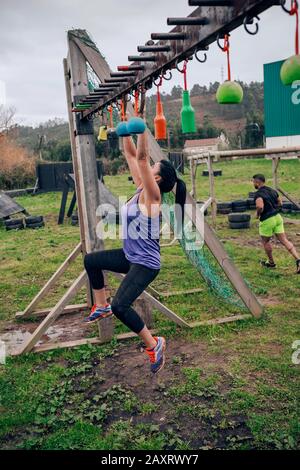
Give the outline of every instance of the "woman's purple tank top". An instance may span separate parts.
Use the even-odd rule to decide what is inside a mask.
[[[160,254],[159,237],[160,225],[159,216],[153,217],[145,216],[140,210],[138,203],[138,201],[141,190],[139,188],[132,199],[121,208],[122,228],[123,248],[125,255],[129,262],[137,264],[140,264],[152,269],[160,269]]]

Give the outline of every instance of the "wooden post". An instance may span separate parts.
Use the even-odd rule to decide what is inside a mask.
[[[194,199],[196,199],[196,180],[197,164],[196,160],[190,160],[190,168],[191,176],[192,190],[191,194]]]
[[[280,156],[277,156],[273,155],[272,158],[272,167],[273,181],[273,185],[274,189],[278,190],[278,169],[280,161]]]
[[[78,113],[73,115],[69,107],[70,133],[74,128],[74,141],[75,145],[74,154],[77,164],[74,169],[76,189],[79,188],[77,192],[77,203],[82,233],[84,238],[87,252],[93,251],[97,249],[104,250],[104,245],[103,241],[98,237],[96,232],[97,222],[96,212],[101,200],[100,194],[101,188],[98,183],[98,179],[95,148],[93,122],[86,119],[80,120]],[[76,104],[81,96],[89,95],[88,81],[86,65],[86,59],[79,47],[69,34],[69,51],[70,87],[72,101]],[[91,305],[93,302],[91,289],[88,283],[87,294],[87,303]],[[110,331],[114,330],[111,323],[110,327]],[[112,322],[111,317],[108,322]]]
[[[212,162],[212,156],[208,153],[207,159],[207,163],[209,174],[209,179],[210,193],[212,212],[212,221],[214,228],[216,225],[217,205],[215,195],[215,184],[213,167]]]

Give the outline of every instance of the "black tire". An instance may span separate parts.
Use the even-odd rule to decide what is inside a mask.
[[[232,203],[228,202],[220,203],[222,202],[218,203],[217,204],[217,208],[220,209],[232,209]]]
[[[256,194],[256,192],[249,192],[248,197],[252,199],[254,199],[254,198]]]
[[[133,181],[133,177],[132,176],[128,176],[128,181]]]
[[[232,209],[230,208],[228,209],[218,209],[217,212],[218,214],[223,215],[227,215],[231,213],[232,211]]]
[[[78,226],[79,224],[79,223],[78,219],[72,219],[71,221],[71,225],[74,226]]]
[[[8,219],[4,221],[4,225],[7,227],[21,224],[23,225],[23,218],[17,218],[13,219]]]
[[[25,222],[26,226],[29,225],[37,223],[43,222],[43,216],[30,216],[25,218]]]
[[[251,219],[251,215],[249,214],[244,214],[236,213],[234,214],[229,214],[228,218],[229,222],[237,223],[244,222],[249,222]]]
[[[222,176],[222,170],[214,170],[213,173],[214,176]],[[209,171],[207,170],[203,170],[202,175],[202,176],[207,177],[209,176]]]
[[[24,225],[23,223],[19,223],[17,224],[13,224],[6,226],[6,230],[8,231],[15,230],[20,230],[24,229]]]
[[[248,222],[230,222],[229,224],[229,228],[232,229],[249,229],[250,227],[250,221]]]
[[[229,222],[229,228],[231,228],[233,230],[240,230],[248,228],[250,228],[250,221],[248,222]]]
[[[31,224],[27,224],[26,227],[26,228],[35,229],[40,228],[45,226],[43,225],[45,225],[43,221],[41,222],[39,222]]]
[[[249,209],[248,208],[247,206],[239,206],[237,207],[233,207],[232,210],[233,213],[238,213],[245,212]]]

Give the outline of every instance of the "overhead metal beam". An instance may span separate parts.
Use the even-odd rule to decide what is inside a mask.
[[[171,22],[180,20],[180,23],[185,23],[176,26],[168,33],[152,33],[151,38],[159,41],[154,45],[158,46],[168,46],[168,51],[162,51],[150,55],[143,51],[139,56],[128,57],[136,63],[117,67],[119,72],[128,72],[133,71],[137,72],[133,80],[129,83],[122,85],[98,106],[96,105],[90,110],[82,112],[82,118],[86,117],[115,101],[119,99],[123,96],[132,92],[139,84],[146,83],[150,87],[153,79],[161,73],[171,69],[178,63],[185,59],[190,58],[196,51],[201,50],[217,40],[218,36],[226,34],[242,25],[246,17],[247,22],[272,6],[280,4],[280,0],[233,0],[230,4],[222,2],[212,2],[208,1],[202,3],[188,17],[188,19],[169,19]],[[201,19],[202,25],[198,23]]]

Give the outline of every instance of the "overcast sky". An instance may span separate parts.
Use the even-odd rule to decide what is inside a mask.
[[[118,65],[127,64],[127,55],[136,53],[136,47],[145,43],[150,37],[151,32],[166,32],[173,28],[167,26],[166,20],[167,16],[185,16],[193,11],[193,7],[188,7],[188,0],[0,0],[0,104],[6,96],[6,104],[16,106],[18,122],[25,124],[35,124],[56,117],[66,118],[66,108],[62,61],[66,54],[66,33],[68,29],[77,28],[87,29],[114,71]],[[291,18],[278,6],[274,6],[268,11],[262,14],[259,35],[249,36],[242,27],[232,33],[231,41],[233,77],[248,82],[255,80],[263,81],[263,64],[285,58],[294,53],[295,17]],[[189,87],[195,83],[206,84],[221,79],[221,66],[226,70],[226,58],[216,45],[212,45],[209,52],[208,61],[203,65],[194,61],[189,64]],[[166,82],[164,90],[169,92],[173,85],[182,84],[182,75],[175,73],[172,82]]]

